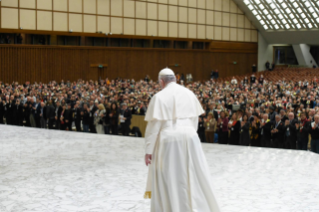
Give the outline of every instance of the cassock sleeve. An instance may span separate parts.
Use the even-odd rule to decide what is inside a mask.
[[[163,125],[163,121],[153,120],[148,122],[147,127],[145,133],[146,150],[146,154],[153,154],[154,147],[156,143],[157,138],[159,133],[160,132]]]

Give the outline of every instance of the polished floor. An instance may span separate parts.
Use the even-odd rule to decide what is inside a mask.
[[[58,131],[16,127],[0,125],[0,212],[125,212],[129,211],[140,212],[149,211],[151,201],[143,199],[147,169],[144,164],[144,139]],[[241,147],[213,144],[202,144],[210,167],[212,185],[215,190],[215,194],[223,212],[319,212],[319,155],[310,152],[261,148]]]

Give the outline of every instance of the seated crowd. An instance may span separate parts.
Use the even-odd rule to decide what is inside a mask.
[[[195,93],[206,111],[199,119],[198,133],[202,142],[217,142],[223,144],[269,147],[307,150],[309,137],[311,137],[311,150],[319,154],[319,90],[318,81],[315,77],[310,81],[306,80],[302,82],[291,80],[287,81],[283,78],[277,81],[269,81],[261,75],[257,78],[253,75],[241,79],[233,77],[230,82],[212,79],[204,82],[190,82],[186,84],[181,80],[177,83],[187,87]],[[120,132],[124,135],[129,135],[132,114],[145,115],[151,97],[160,90],[158,83],[147,78],[137,81],[126,79],[91,81],[79,80],[75,82],[67,81],[31,84],[27,82],[21,85],[17,82],[10,84],[0,83],[0,123],[5,123],[11,125],[27,126],[52,129],[71,130],[105,134],[111,133],[116,135]]]

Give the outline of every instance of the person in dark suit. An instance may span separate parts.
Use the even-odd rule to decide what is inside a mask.
[[[14,108],[15,104],[14,97],[13,95],[9,97],[11,98],[7,100],[6,103],[5,107],[6,109],[6,123],[9,125],[13,125],[14,123]]]
[[[114,135],[118,135],[118,127],[119,115],[119,111],[116,103],[114,101],[111,105],[111,107],[109,115],[110,119],[110,123],[111,133]]]
[[[315,115],[314,118],[314,122],[310,123],[309,132],[311,136],[311,151],[316,152],[314,153],[319,153],[319,115]]]
[[[272,147],[277,148],[283,148],[284,142],[285,132],[285,128],[284,123],[281,122],[281,117],[280,115],[276,115],[275,118],[275,122],[272,127],[272,129],[271,131],[273,140],[272,143]]]
[[[40,128],[46,128],[46,119],[45,108],[45,104],[46,103],[42,102],[38,104],[36,116],[37,117],[36,119],[36,123],[37,121],[40,125]]]
[[[62,111],[63,109],[60,103],[60,101],[58,101],[56,102],[55,111],[55,129],[61,129],[61,119],[60,121]]]
[[[26,102],[23,107],[22,110],[22,121],[21,126],[25,126],[29,127],[31,126],[30,119],[30,110],[28,102]]]
[[[138,115],[145,115],[145,110],[146,112],[143,102],[139,101],[138,103],[138,107],[135,114]]]
[[[270,70],[270,64],[268,60],[265,64],[266,70]]]
[[[23,106],[20,101],[20,99],[17,99],[15,105],[15,125],[19,126],[23,126],[23,122],[22,124],[23,118]]]
[[[256,78],[254,74],[252,74],[250,78],[250,84],[254,84],[256,82]]]
[[[80,132],[82,131],[81,126],[81,116],[82,108],[80,107],[80,103],[78,100],[74,106],[74,110],[73,108],[74,114],[73,112],[74,116],[74,120],[76,129],[76,131]]]
[[[263,114],[263,120],[262,118],[260,128],[261,132],[261,147],[271,147],[271,134],[272,124],[270,120],[269,118],[268,120],[268,114]]]
[[[302,112],[300,116],[300,122],[298,122],[296,123],[297,139],[297,149],[302,150],[306,150],[308,149],[309,131],[310,123],[312,122],[309,122],[306,116],[306,113],[304,112]]]
[[[4,112],[4,107],[5,101],[2,100],[0,96],[0,124],[3,124],[3,120],[4,114],[5,110]]]
[[[98,108],[95,106],[93,101],[90,101],[90,105],[89,107],[90,111],[89,113],[90,121],[89,128],[91,133],[96,133],[96,129],[94,123],[94,115],[96,111]]]
[[[237,113],[233,113],[230,122],[229,120],[228,127],[230,132],[229,139],[228,143],[234,145],[239,145],[240,133],[241,128],[241,124],[239,120],[237,118]]]
[[[60,116],[60,129],[62,130],[66,130],[67,126],[67,124],[65,120],[66,106],[66,104],[63,104],[62,106],[62,110]]]
[[[206,142],[205,129],[205,121],[204,123],[205,116],[203,113],[200,117],[199,115],[198,123],[198,127],[197,132],[201,142]]]
[[[55,109],[52,103],[52,100],[49,100],[47,105],[46,108],[46,118],[48,121],[48,127],[49,129],[53,129],[53,125],[55,121]]]
[[[73,117],[73,113],[70,102],[67,106],[67,109],[66,109],[64,117],[65,117],[66,129],[67,130],[72,131],[72,125]]]
[[[298,122],[295,118],[294,120],[294,115],[293,113],[289,113],[288,115],[288,119],[285,122],[285,141],[284,148],[289,149],[296,149],[297,140],[297,136],[296,123]]]
[[[132,114],[130,110],[130,109],[127,108],[127,104],[126,103],[122,103],[121,105],[122,107],[120,119],[121,124],[122,134],[125,136],[129,136],[130,131],[130,127],[131,123]]]
[[[17,99],[14,102],[14,104],[12,104],[11,109],[11,124],[14,125],[18,125],[18,112],[20,101],[21,100]],[[18,101],[18,106],[17,104]]]
[[[82,121],[83,121],[83,132],[89,132],[89,128],[90,120],[89,114],[90,110],[88,105],[86,104],[83,105],[83,110],[80,112]]]

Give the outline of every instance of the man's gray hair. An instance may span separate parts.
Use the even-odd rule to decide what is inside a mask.
[[[159,75],[159,80],[163,80],[163,81],[165,85],[171,82],[176,82],[176,78],[175,75],[161,75],[160,77]]]
[[[274,117],[278,117],[281,118],[281,116],[282,115],[278,114]]]

